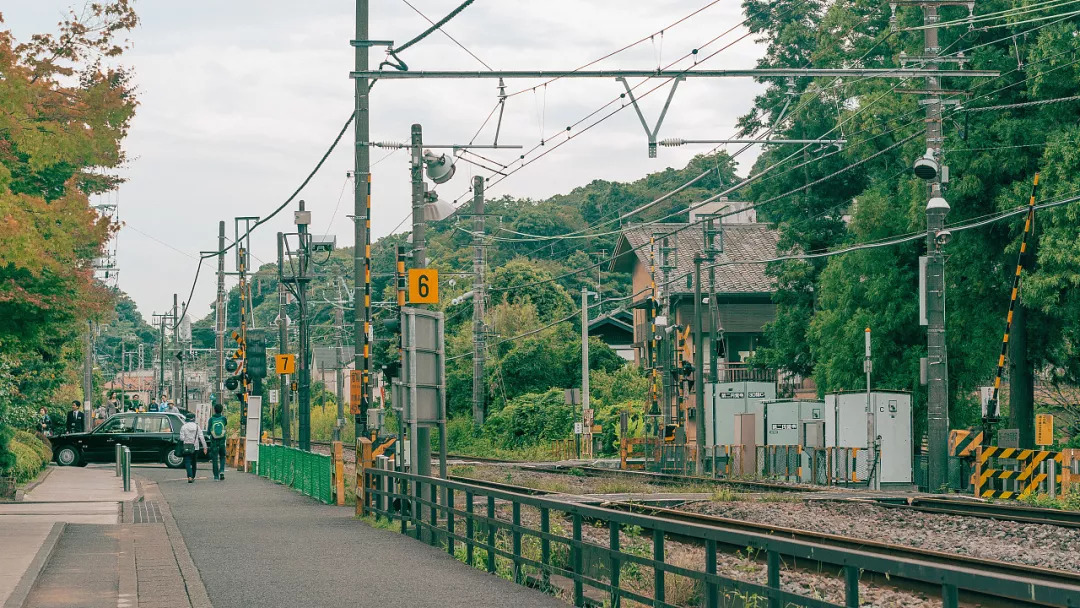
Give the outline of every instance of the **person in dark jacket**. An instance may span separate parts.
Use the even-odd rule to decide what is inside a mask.
[[[51,421],[49,416],[45,407],[40,407],[39,414],[37,420],[38,431],[47,437],[51,435]]]
[[[227,419],[223,414],[222,403],[214,403],[214,415],[208,420],[207,431],[210,437],[209,449],[213,472],[215,480],[224,481],[225,475]]]
[[[77,400],[73,400],[72,405],[72,410],[68,412],[66,422],[66,429],[67,433],[76,433],[85,431],[84,418],[84,414],[81,408],[81,403]]]

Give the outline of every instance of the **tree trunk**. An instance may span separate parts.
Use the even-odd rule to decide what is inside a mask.
[[[1009,427],[1019,429],[1019,448],[1034,448],[1034,391],[1032,363],[1028,357],[1027,348],[1027,313],[1022,301],[1017,303],[1014,314],[1013,325],[1009,335]]]

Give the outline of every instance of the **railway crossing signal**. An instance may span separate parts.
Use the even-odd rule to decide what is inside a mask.
[[[252,377],[261,378],[267,376],[266,345],[264,331],[257,329],[247,329],[247,356],[246,360],[247,364],[247,373]]]

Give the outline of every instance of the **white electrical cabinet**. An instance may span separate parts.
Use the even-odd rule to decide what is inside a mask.
[[[747,382],[727,382],[707,385],[706,389],[712,389],[713,400],[706,417],[707,444],[711,446],[733,444],[735,436],[734,427],[736,414],[755,414],[755,445],[764,445],[765,441],[764,424],[765,402],[775,400],[776,396],[776,383],[745,381]]]
[[[880,437],[881,463],[880,482],[886,484],[910,484],[912,480],[912,413],[910,392],[874,391],[831,394],[826,395],[824,411],[826,447],[871,449],[875,437]]]
[[[765,445],[801,445],[800,438],[800,421],[823,420],[825,402],[804,400],[778,400],[765,403],[764,426],[766,431],[765,436]]]

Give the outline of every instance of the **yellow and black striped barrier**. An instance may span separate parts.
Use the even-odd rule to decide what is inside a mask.
[[[1067,493],[1072,483],[1071,465],[1072,457],[1071,451],[1057,452],[1053,451],[976,445],[975,472],[972,479],[975,496],[984,498],[1021,499],[1038,492],[1045,482],[1054,484],[1055,494]],[[1012,459],[1016,461],[1014,468],[1004,468],[996,459]],[[1054,478],[1048,482],[1047,464],[1052,462],[1056,465]],[[991,466],[991,459],[995,459],[996,466]]]
[[[974,429],[956,429],[950,431],[949,442],[949,454],[955,457],[967,458],[975,455],[976,448],[983,444],[984,433],[980,430]]]

